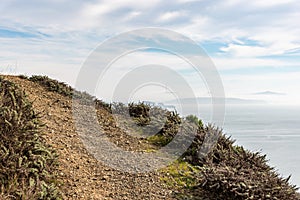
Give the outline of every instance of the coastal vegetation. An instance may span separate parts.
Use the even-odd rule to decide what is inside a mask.
[[[274,168],[269,166],[265,155],[258,152],[251,152],[240,146],[235,145],[235,141],[225,134],[221,129],[210,124],[205,124],[196,116],[191,115],[184,117],[173,111],[165,110],[159,107],[149,105],[143,102],[126,104],[116,103],[106,103],[84,92],[77,91],[66,84],[49,78],[45,76],[34,76],[30,77],[20,76],[19,78],[37,84],[49,92],[57,93],[70,99],[75,98],[81,103],[93,103],[97,111],[104,116],[102,120],[111,120],[104,129],[110,131],[110,135],[115,134],[116,119],[112,115],[124,116],[128,114],[135,124],[148,134],[153,130],[157,130],[156,134],[137,140],[138,145],[143,145],[144,152],[154,152],[158,149],[170,143],[184,124],[191,123],[196,130],[196,134],[186,152],[170,165],[158,171],[159,179],[172,193],[172,199],[235,199],[239,200],[262,199],[299,199],[296,186],[289,184],[289,177],[284,178],[279,175]],[[44,125],[39,121],[39,113],[36,113],[30,102],[26,99],[26,95],[13,82],[0,78],[0,125],[0,141],[1,145],[0,154],[0,199],[61,199],[60,185],[65,183],[59,183],[56,178],[57,157],[62,156],[56,154],[55,150],[43,139],[39,128]],[[126,139],[125,143],[132,146],[137,145],[128,137],[116,138],[121,143]],[[130,131],[136,131],[140,134],[135,128]],[[104,175],[104,180],[109,179]],[[158,197],[153,199],[162,199]]]
[[[13,83],[3,79],[0,76],[0,199],[60,199],[60,195],[57,186],[55,171],[57,164],[57,156],[54,149],[51,148],[41,136],[39,130],[41,126],[43,126],[39,120],[39,114],[34,111],[30,102],[26,99],[26,95]]]

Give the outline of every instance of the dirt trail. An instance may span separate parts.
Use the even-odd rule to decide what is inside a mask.
[[[69,98],[56,93],[47,91],[39,85],[27,80],[12,76],[3,77],[17,84],[26,94],[31,102],[33,102],[33,107],[36,112],[40,113],[41,120],[45,125],[42,130],[45,140],[56,150],[59,155],[59,165],[58,174],[61,189],[64,195],[64,199],[112,199],[116,200],[121,199],[172,199],[172,191],[166,188],[160,180],[158,172],[145,174],[130,174],[115,170],[96,160],[85,148],[75,129],[73,122],[72,109],[72,100]],[[106,116],[104,112],[99,111],[104,121]],[[121,143],[128,143],[127,140],[122,140]]]

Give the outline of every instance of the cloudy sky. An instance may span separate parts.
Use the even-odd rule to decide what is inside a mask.
[[[294,0],[266,0],[262,1],[256,0],[249,1],[241,0],[218,0],[214,1],[198,0],[178,0],[170,1],[156,0],[148,1],[116,0],[112,1],[106,0],[30,0],[26,1],[8,0],[2,0],[0,6],[0,73],[45,74],[56,79],[63,80],[73,85],[83,63],[93,50],[103,41],[124,32],[147,27],[156,27],[171,30],[189,37],[204,49],[218,70],[222,79],[226,96],[249,99],[263,99],[271,103],[290,104],[297,104],[300,100],[300,23],[300,1]],[[163,63],[170,65],[180,64],[180,60],[172,59],[168,54],[156,52],[138,52],[133,56],[140,62],[144,60],[152,60],[159,64]],[[125,65],[130,65],[133,60],[129,58],[116,62]],[[197,82],[191,87],[198,87]]]

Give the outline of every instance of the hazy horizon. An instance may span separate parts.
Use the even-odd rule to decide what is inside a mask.
[[[159,0],[148,2],[138,2],[130,0],[112,2],[107,0],[69,1],[45,1],[39,2],[31,0],[25,2],[4,0],[1,4],[0,38],[1,42],[0,73],[33,75],[38,74],[46,75],[74,85],[82,65],[93,50],[105,40],[124,32],[147,27],[155,27],[175,31],[190,38],[203,48],[216,67],[223,82],[226,96],[245,99],[259,99],[267,101],[273,104],[300,104],[300,63],[299,59],[300,51],[300,28],[298,21],[300,14],[300,2],[295,0],[285,1],[256,1],[247,2],[239,0],[213,1],[178,0],[170,2]],[[156,50],[149,51],[135,51],[115,61],[112,66],[113,70],[107,76],[108,80],[119,81],[114,76],[121,76],[125,69],[130,70],[134,67],[146,64],[159,64],[172,67],[189,82],[192,87],[201,89],[195,92],[196,96],[204,96],[209,92],[205,86],[205,81],[198,81],[194,72],[187,70],[188,64],[169,53]],[[179,39],[165,35],[171,45]],[[108,89],[114,88],[114,84],[107,84]],[[157,91],[148,87],[148,91]]]

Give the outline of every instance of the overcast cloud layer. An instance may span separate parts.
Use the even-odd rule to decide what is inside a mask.
[[[300,53],[300,2],[296,0],[261,1],[257,0],[250,1],[232,0],[223,1],[187,0],[167,1],[158,0],[148,1],[118,0],[112,1],[106,0],[102,1],[40,0],[17,1],[2,0],[0,7],[0,68],[0,72],[12,72],[11,68],[17,67],[16,72],[30,74],[45,74],[74,84],[76,76],[81,65],[89,54],[99,43],[108,38],[122,32],[145,27],[160,27],[176,31],[189,37],[194,40],[205,49],[219,70],[224,83],[226,96],[246,98],[258,98],[250,94],[262,91],[285,93],[286,95],[274,98],[259,96],[274,103],[283,103],[294,104],[300,102],[300,63],[299,59]],[[169,55],[164,54],[156,57],[155,61],[169,60],[169,65],[175,65],[176,61],[172,61]],[[154,53],[147,55],[152,58]],[[129,58],[125,61],[130,62]]]

